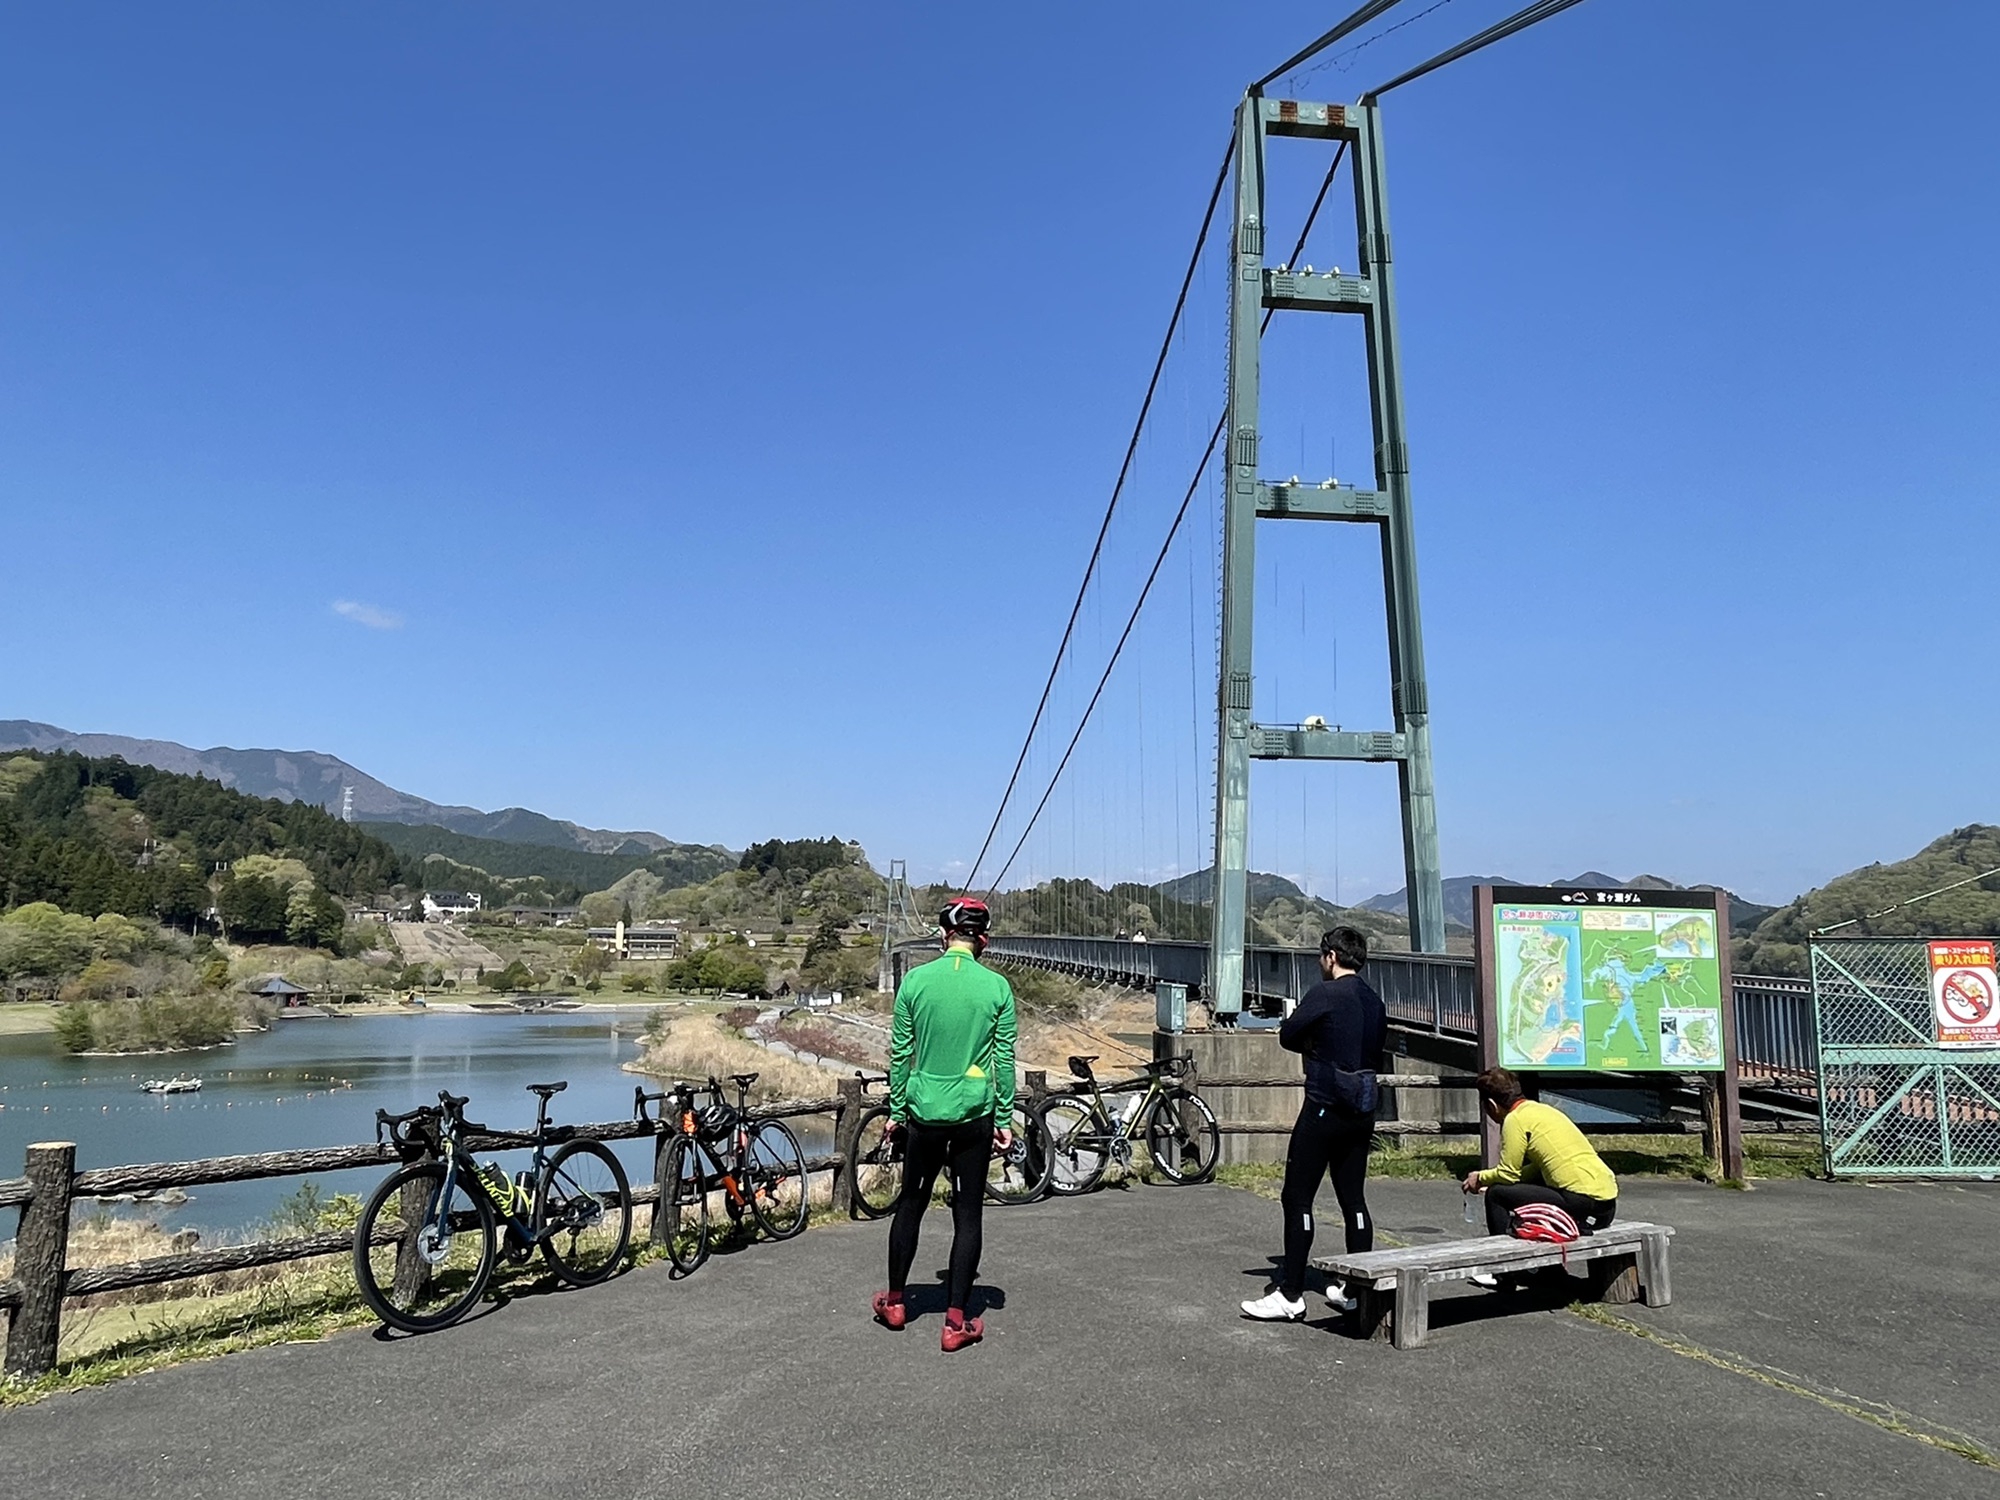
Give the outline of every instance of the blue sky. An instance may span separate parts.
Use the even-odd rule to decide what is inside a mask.
[[[1242,86],[1331,23],[1337,8],[1031,4],[1014,7],[592,7],[584,20],[531,6],[12,8],[0,32],[0,716],[206,744],[322,748],[418,795],[722,842],[838,831],[934,875],[976,850],[1062,626]],[[2000,31],[1992,6],[1590,2],[1385,101],[1445,865],[1451,873],[1655,872],[1773,899],[1999,812],[1991,673],[2000,332],[1989,260],[2000,233],[1987,71]],[[1142,637],[1017,872],[1153,875],[1203,859],[1210,519],[1199,504]],[[1378,571],[1360,538],[1288,532],[1265,547],[1259,715],[1382,724]],[[1221,287],[1208,267],[1169,380],[1061,708],[1079,705],[1187,479],[1187,446],[1220,401]],[[1391,773],[1260,771],[1253,853],[1345,900],[1400,884]],[[1267,469],[1356,478],[1366,446],[1359,367],[1347,332],[1273,330]],[[1344,99],[1511,8],[1459,0],[1299,82],[1302,95]],[[1282,167],[1293,218],[1319,167]],[[1352,256],[1339,214],[1313,253]]]

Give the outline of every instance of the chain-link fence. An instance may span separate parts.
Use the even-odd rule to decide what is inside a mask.
[[[1932,997],[1929,949],[1923,938],[1814,940],[1809,954],[1818,1044],[1823,1141],[1828,1170],[1836,1176],[1993,1176],[2000,1173],[2000,1051],[1968,1051],[1938,1046]]]

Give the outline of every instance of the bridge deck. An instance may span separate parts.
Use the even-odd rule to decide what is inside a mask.
[[[990,1338],[982,1348],[941,1356],[933,1294],[912,1330],[893,1335],[869,1323],[865,1297],[880,1284],[885,1225],[841,1225],[715,1260],[685,1283],[652,1266],[596,1290],[524,1297],[439,1336],[390,1340],[359,1332],[180,1368],[0,1413],[0,1488],[23,1499],[148,1495],[263,1500],[274,1494],[519,1497],[690,1494],[835,1497],[1216,1496],[1305,1497],[1517,1493],[1602,1497],[1864,1494],[1993,1495],[1993,1471],[1797,1392],[1799,1385],[1885,1403],[2000,1451],[2000,1331],[1981,1263],[1961,1252],[2000,1233],[2000,1191],[1783,1183],[1740,1195],[1689,1185],[1630,1183],[1625,1208],[1677,1228],[1673,1306],[1615,1310],[1635,1324],[1786,1372],[1787,1389],[1562,1311],[1500,1315],[1500,1300],[1479,1292],[1437,1297],[1431,1348],[1410,1356],[1343,1338],[1318,1307],[1305,1327],[1242,1322],[1234,1303],[1263,1288],[1277,1229],[1275,1203],[1231,1189],[1138,1188],[989,1216]],[[1451,1184],[1385,1182],[1372,1190],[1384,1229],[1412,1241],[1463,1231]],[[919,1268],[943,1264],[945,1219],[933,1213]]]

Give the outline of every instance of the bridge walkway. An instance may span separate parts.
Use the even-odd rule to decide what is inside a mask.
[[[1233,1188],[1138,1188],[990,1215],[987,1344],[949,1357],[937,1350],[935,1306],[902,1335],[871,1325],[865,1298],[880,1283],[885,1225],[838,1225],[717,1259],[684,1283],[654,1265],[588,1292],[525,1296],[438,1336],[393,1340],[362,1331],[190,1365],[0,1413],[0,1491],[14,1497],[269,1499],[275,1493],[498,1500],[686,1494],[841,1497],[1289,1497],[1517,1494],[1658,1500],[1672,1496],[1981,1495],[2000,1493],[2000,1474],[1825,1402],[1880,1401],[2000,1451],[2000,1337],[1981,1263],[1961,1252],[2000,1231],[2000,1191],[1780,1182],[1744,1195],[1684,1184],[1631,1182],[1627,1212],[1676,1224],[1674,1306],[1617,1311],[1637,1325],[1789,1373],[1764,1379],[1562,1311],[1493,1317],[1497,1298],[1440,1296],[1431,1348],[1410,1354],[1346,1339],[1319,1313],[1303,1328],[1242,1322],[1234,1304],[1263,1287],[1276,1237],[1276,1204]],[[1411,1240],[1463,1231],[1451,1185],[1389,1181],[1373,1189],[1384,1230]],[[919,1267],[943,1265],[945,1218],[934,1212]]]

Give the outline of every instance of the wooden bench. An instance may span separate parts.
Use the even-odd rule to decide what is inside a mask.
[[[1430,1290],[1434,1283],[1466,1279],[1477,1274],[1510,1275],[1552,1267],[1586,1265],[1587,1300],[1666,1306],[1671,1300],[1668,1249],[1672,1228],[1643,1222],[1620,1223],[1565,1245],[1496,1236],[1451,1240],[1406,1248],[1314,1257],[1313,1265],[1340,1280],[1358,1303],[1356,1315],[1363,1338],[1390,1338],[1397,1349],[1420,1348],[1428,1337]]]

